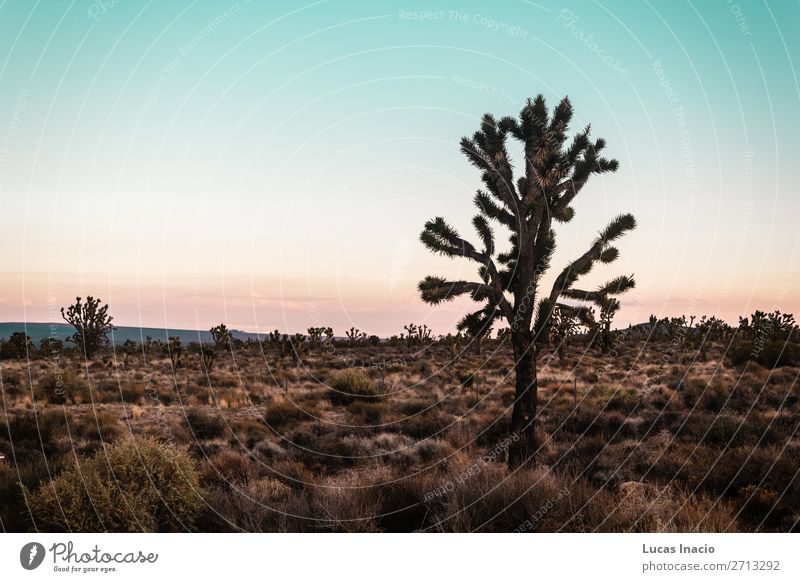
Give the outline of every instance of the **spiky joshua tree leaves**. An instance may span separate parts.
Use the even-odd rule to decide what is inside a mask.
[[[477,281],[452,280],[430,275],[418,284],[423,302],[437,304],[467,294],[482,306],[462,319],[458,328],[474,337],[491,328],[498,319],[508,322],[515,361],[516,390],[510,428],[514,442],[509,451],[509,466],[517,467],[533,461],[537,446],[534,426],[537,410],[536,335],[546,333],[554,308],[584,316],[592,303],[598,305],[634,286],[633,276],[619,277],[595,290],[582,290],[575,285],[597,262],[610,263],[617,259],[619,252],[611,243],[635,227],[635,218],[629,214],[618,215],[597,237],[586,252],[572,261],[557,275],[549,292],[540,291],[542,277],[547,272],[555,246],[554,223],[568,223],[574,215],[572,204],[592,175],[615,171],[619,165],[616,160],[600,157],[606,143],[603,139],[591,140],[589,125],[568,142],[567,133],[573,110],[567,97],[549,114],[542,95],[526,103],[517,119],[505,117],[498,121],[490,113],[483,116],[480,129],[470,138],[461,138],[461,150],[471,163],[481,170],[485,189],[478,190],[474,198],[478,213],[472,221],[481,243],[479,248],[467,241],[442,218],[436,217],[426,223],[420,239],[428,249],[448,257],[464,257],[478,264]],[[508,137],[516,138],[524,148],[524,172],[516,181],[506,147]],[[499,253],[495,246],[494,226],[504,227],[510,233],[508,250]]]

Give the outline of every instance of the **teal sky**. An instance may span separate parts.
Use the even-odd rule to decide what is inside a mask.
[[[119,324],[204,328],[223,320],[240,329],[303,329],[327,323],[340,332],[352,325],[381,336],[399,332],[408,321],[427,322],[437,334],[449,331],[464,311],[463,302],[433,308],[418,301],[416,282],[429,273],[473,278],[474,265],[430,255],[417,240],[425,220],[441,214],[471,237],[472,199],[480,177],[458,151],[458,138],[475,130],[482,113],[517,114],[525,98],[542,92],[552,105],[568,94],[575,108],[574,130],[590,122],[621,170],[591,181],[576,202],[576,220],[560,227],[555,267],[582,253],[598,230],[619,212],[633,211],[640,226],[621,243],[621,260],[592,272],[591,283],[634,272],[638,288],[625,297],[617,325],[646,320],[649,314],[712,313],[729,320],[758,308],[800,312],[799,85],[795,64],[800,61],[800,2],[787,2],[347,2],[177,2],[0,0],[0,223],[4,249],[0,266],[0,321],[58,320],[54,308],[88,292],[109,302]]]

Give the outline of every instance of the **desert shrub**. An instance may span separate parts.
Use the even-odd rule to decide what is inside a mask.
[[[108,442],[116,439],[124,433],[124,428],[115,414],[110,411],[105,410],[86,413],[77,423],[75,427],[75,433],[81,437],[93,440],[98,440]]]
[[[796,367],[800,366],[800,344],[777,341],[769,342],[760,354],[757,361],[766,367],[771,368],[790,366]]]
[[[705,381],[694,378],[688,378],[688,379],[678,382],[676,388],[680,395],[682,401],[685,406],[689,408],[694,408],[700,398],[706,390],[708,385]]]
[[[144,401],[146,394],[146,384],[139,382],[124,382],[119,387],[119,395],[124,402],[130,404],[140,404]]]
[[[362,370],[354,369],[347,369],[334,373],[330,382],[330,389],[326,394],[333,404],[346,405],[358,400],[369,401],[377,401],[383,397],[380,389]]]
[[[418,531],[426,526],[429,511],[426,507],[426,495],[440,485],[441,481],[447,479],[445,471],[427,472],[410,476],[405,475],[398,479],[387,479],[373,490],[373,495],[381,499],[381,509],[376,515],[379,527],[385,532],[400,533]]]
[[[40,412],[20,412],[11,417],[6,425],[0,426],[0,434],[11,442],[18,462],[24,463],[44,455],[49,458],[58,456],[68,449],[71,444],[63,437],[67,436],[67,424],[71,419],[71,415],[68,411],[58,410],[44,410]]]
[[[23,332],[13,332],[7,341],[0,340],[0,359],[25,359],[34,355],[35,349],[29,337]]]
[[[425,411],[426,411],[435,405],[435,401],[427,398],[416,398],[408,400],[402,402],[398,402],[395,406],[396,410],[405,416],[413,416]]]
[[[383,447],[386,451],[384,458],[389,464],[407,469],[413,467],[443,459],[453,453],[453,447],[445,441],[440,439],[428,439],[417,442],[411,441],[410,437],[405,437],[409,442],[392,444],[384,440]],[[386,436],[403,437],[396,433],[384,433],[378,437]],[[375,442],[380,443],[380,438]]]
[[[279,430],[296,425],[304,421],[310,420],[314,420],[315,410],[310,410],[305,406],[292,401],[287,398],[280,397],[268,404],[264,413],[264,419],[267,424],[274,429]]]
[[[731,346],[728,352],[730,362],[734,365],[741,365],[749,361],[754,361],[768,368],[775,368],[787,366],[800,366],[800,344],[789,342],[771,340],[759,345],[749,341],[738,341]]]
[[[327,531],[351,533],[364,533],[381,531],[375,516],[380,513],[381,500],[370,487],[364,487],[357,474],[339,476],[327,486],[316,491],[313,497],[316,512],[319,516],[315,526],[322,531]]]
[[[358,400],[351,403],[347,408],[348,412],[355,421],[355,424],[375,425],[381,423],[386,412],[386,408],[383,403],[375,402],[366,402]]]
[[[713,412],[719,412],[728,404],[728,400],[731,393],[731,387],[718,382],[707,383],[699,379],[689,379],[684,382],[679,383],[678,389],[682,400],[685,406],[689,408],[696,408]]]
[[[186,415],[186,425],[196,440],[209,440],[221,437],[224,434],[226,427],[224,420],[218,415],[200,408],[192,408],[187,410]]]
[[[44,375],[39,381],[34,392],[34,396],[38,400],[55,404],[81,404],[91,401],[90,387],[87,381],[70,370],[52,371]]]
[[[295,490],[308,488],[312,488],[317,480],[315,474],[310,471],[308,467],[301,462],[295,459],[282,460],[270,466],[273,477]]]
[[[599,456],[605,449],[608,444],[607,438],[602,435],[588,435],[582,436],[569,444],[558,459],[554,466],[558,468],[560,472],[574,472],[579,473],[590,472],[594,466]]]
[[[402,433],[418,439],[423,439],[441,435],[441,433],[453,423],[450,416],[432,409],[423,413],[408,417],[397,424],[397,430]]]
[[[509,532],[521,527],[550,502],[550,516],[554,516],[560,485],[546,470],[540,469],[518,471],[510,475],[504,466],[497,464],[478,464],[455,465],[441,477],[446,477],[438,486],[430,489],[423,494],[423,502],[429,512],[425,529],[429,531],[456,532],[493,531]],[[533,528],[545,531],[557,529],[547,525],[548,519],[540,519]]]
[[[201,491],[193,462],[184,452],[151,439],[128,439],[105,448],[89,458],[71,462],[58,478],[41,486],[29,496],[31,510],[36,528],[50,532],[159,532],[190,530],[202,506]]]
[[[651,478],[659,474],[661,479],[670,480],[689,489],[715,497],[723,496],[729,499],[735,499],[743,489],[752,486],[781,493],[781,500],[789,507],[797,507],[800,502],[800,489],[795,480],[800,455],[795,447],[771,446],[756,448],[745,446],[720,451],[707,447],[695,448],[694,444],[687,444],[683,447],[679,448],[666,458],[659,461],[655,471],[651,471]],[[669,470],[661,470],[664,465],[670,466]],[[739,502],[744,500],[739,496]]]
[[[712,382],[700,398],[697,406],[707,411],[717,413],[721,412],[728,402],[731,387],[725,386],[718,382]]]
[[[272,440],[265,438],[253,446],[255,452],[262,457],[269,459],[278,459],[285,458],[288,453],[286,449],[279,444]]]
[[[291,488],[276,479],[262,478],[246,484],[239,489],[212,488],[208,494],[209,506],[202,516],[200,524],[202,531],[231,531],[264,532],[289,531],[293,532],[310,531],[315,521],[299,517],[308,512],[310,501],[308,494],[293,492]]]
[[[574,430],[587,436],[603,434],[609,436],[617,433],[624,424],[627,416],[617,410],[601,412],[590,409],[580,409],[576,414],[572,423]]]
[[[261,422],[251,419],[233,420],[228,423],[240,442],[244,442],[248,448],[252,448],[262,439],[272,432]]]
[[[639,396],[634,390],[625,388],[618,388],[611,393],[611,395],[606,404],[606,410],[611,411],[618,411],[626,415],[631,414],[637,407],[639,403]]]
[[[418,363],[416,367],[418,372],[424,377],[428,377],[434,372],[434,367],[432,363],[427,359],[423,358]]]
[[[501,412],[496,414],[489,414],[481,416],[477,416],[477,430],[474,440],[475,445],[479,447],[486,447],[491,448],[504,441],[508,434],[508,422]]]
[[[358,434],[359,429],[349,429],[333,430],[323,425],[312,425],[293,431],[289,438],[295,447],[295,455],[306,463],[308,467],[324,473],[334,473],[344,468],[353,467],[365,453],[363,440],[364,434]]]
[[[244,453],[227,448],[221,450],[203,464],[201,474],[201,481],[204,485],[213,484],[220,486],[231,486],[237,483],[245,483],[251,478],[256,461]]]
[[[236,375],[230,374],[218,373],[214,373],[211,377],[211,382],[214,387],[221,388],[230,388],[238,386],[238,381]],[[204,377],[201,382],[206,383],[207,381]]]
[[[22,393],[23,385],[22,375],[16,370],[0,370],[0,378],[2,381],[3,389],[8,396],[16,396]]]
[[[795,434],[800,434],[800,416],[792,414],[785,414],[774,416],[766,414],[750,414],[747,418],[747,424],[751,431],[756,441],[760,440],[761,446],[772,445],[783,445],[790,442],[792,438]]]
[[[724,446],[739,446],[750,440],[752,431],[748,425],[735,417],[723,415],[708,418],[711,422],[704,437],[706,443]]]
[[[745,487],[740,490],[738,496],[738,500],[741,505],[741,514],[744,519],[757,526],[775,526],[780,520],[781,515],[786,509],[779,495],[771,489],[753,484]]]
[[[690,531],[713,532],[735,532],[737,528],[735,514],[731,505],[721,500],[702,495],[696,495],[669,486],[663,487],[635,481],[621,484],[619,491],[601,505],[605,506],[606,514],[594,527],[593,531],[606,532],[683,532]]]
[[[33,489],[50,480],[50,475],[61,470],[63,464],[59,459],[46,461],[41,455],[27,462],[19,463],[19,456],[17,455],[18,464],[13,465],[12,460],[7,458],[5,462],[0,463],[0,530],[7,532],[21,532],[32,531],[32,525],[30,513],[24,495],[25,488]]]

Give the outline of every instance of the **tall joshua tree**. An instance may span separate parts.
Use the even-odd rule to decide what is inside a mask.
[[[76,332],[73,336],[72,340],[83,352],[86,358],[90,359],[101,346],[108,344],[108,335],[113,329],[112,322],[113,318],[107,314],[108,305],[101,306],[101,300],[88,296],[83,304],[81,297],[76,297],[76,303],[66,308],[61,308],[62,317],[75,328]]]
[[[423,302],[436,304],[467,294],[484,306],[462,318],[459,328],[475,335],[503,318],[508,323],[515,361],[516,391],[510,426],[513,443],[509,450],[509,466],[517,467],[533,461],[537,446],[534,427],[537,409],[536,338],[547,331],[551,315],[556,307],[583,316],[591,303],[598,304],[635,286],[633,276],[621,276],[594,290],[582,290],[574,287],[580,277],[588,273],[596,262],[611,263],[620,253],[611,243],[635,227],[635,218],[629,214],[618,215],[600,233],[586,252],[569,263],[557,275],[549,292],[540,292],[542,278],[548,269],[555,246],[554,222],[567,223],[574,217],[573,201],[592,175],[616,171],[619,162],[599,156],[605,145],[604,139],[591,140],[589,125],[567,142],[567,130],[574,111],[567,97],[549,115],[543,96],[539,95],[535,100],[528,100],[517,119],[505,117],[497,121],[490,113],[483,116],[480,129],[470,138],[461,138],[461,150],[471,163],[481,170],[485,190],[478,190],[474,198],[478,213],[472,221],[483,248],[476,248],[439,216],[426,223],[420,239],[429,250],[450,257],[463,257],[478,263],[478,281],[450,281],[438,276],[428,276],[418,284]],[[506,144],[509,135],[524,146],[524,173],[515,182]],[[508,252],[497,252],[492,222],[510,231]]]

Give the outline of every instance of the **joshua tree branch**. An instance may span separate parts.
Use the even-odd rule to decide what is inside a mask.
[[[605,244],[602,239],[598,239],[582,256],[568,264],[557,277],[551,289],[549,297],[551,303],[555,303],[560,295],[571,288],[572,285],[579,276],[588,273],[595,261],[599,258]]]

